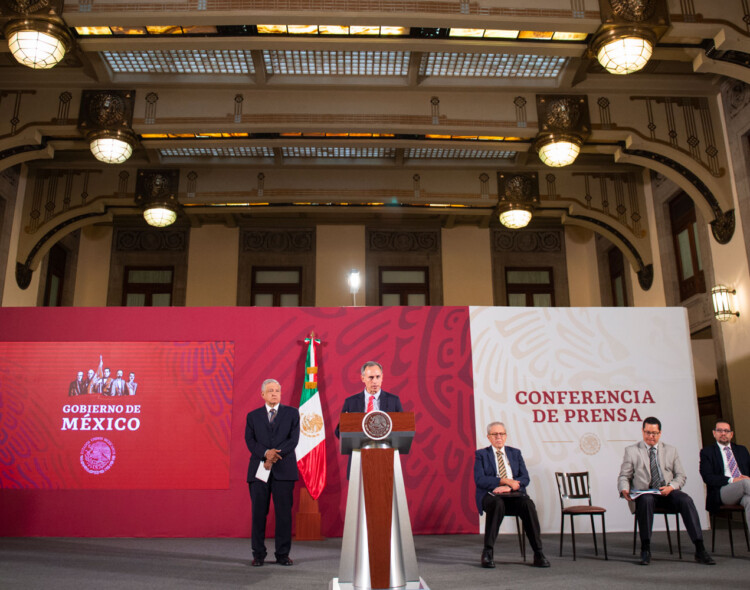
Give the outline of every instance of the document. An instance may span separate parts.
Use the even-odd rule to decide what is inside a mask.
[[[630,496],[633,500],[642,495],[650,494],[655,495],[661,495],[660,489],[646,489],[644,490],[630,490]]]
[[[266,469],[264,465],[265,465],[264,461],[261,461],[255,475],[256,478],[261,480],[267,483],[270,475],[270,470]]]

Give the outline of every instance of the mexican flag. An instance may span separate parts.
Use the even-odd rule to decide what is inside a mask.
[[[325,430],[317,378],[318,369],[316,348],[321,343],[312,336],[304,341],[308,346],[305,364],[305,377],[299,406],[300,420],[300,437],[296,452],[299,470],[302,476],[305,486],[313,499],[318,499],[325,485],[326,477]]]

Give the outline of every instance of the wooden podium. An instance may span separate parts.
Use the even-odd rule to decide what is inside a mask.
[[[339,572],[339,577],[331,580],[330,590],[374,590],[379,589],[430,590],[419,576],[399,454],[408,453],[415,433],[414,413],[408,412],[387,413],[375,411],[368,413],[345,413],[340,415],[340,440],[341,454],[351,454],[351,467]]]

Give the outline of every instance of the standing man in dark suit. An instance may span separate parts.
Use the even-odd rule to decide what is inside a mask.
[[[503,422],[491,422],[487,427],[487,437],[491,446],[475,451],[474,477],[476,488],[476,502],[480,515],[486,511],[484,546],[481,558],[481,566],[487,568],[494,568],[494,546],[504,514],[520,517],[534,554],[533,567],[547,568],[551,565],[543,553],[538,516],[534,502],[526,493],[526,488],[531,482],[520,449],[505,446],[507,433]]]
[[[733,432],[730,424],[726,421],[717,421],[712,434],[718,443],[700,450],[700,473],[707,487],[706,509],[710,512],[716,512],[722,504],[741,504],[745,510],[748,525],[750,528],[750,454],[745,446],[738,445],[731,443]]]
[[[281,387],[277,380],[267,379],[262,384],[261,395],[265,402],[264,406],[248,413],[246,420],[245,440],[251,454],[247,477],[252,505],[252,536],[253,566],[263,566],[266,557],[265,536],[266,522],[271,495],[274,502],[276,520],[275,535],[275,551],[276,563],[287,566],[294,564],[290,558],[293,492],[298,475],[297,461],[295,451],[300,436],[300,417],[296,408],[280,404]]]
[[[358,412],[366,412],[377,410],[388,412],[404,412],[398,396],[382,390],[383,372],[382,365],[374,361],[368,361],[361,366],[361,379],[364,384],[364,391],[346,398],[341,413]]]
[[[404,411],[398,396],[382,390],[383,370],[381,363],[373,361],[366,361],[361,368],[361,379],[364,384],[364,390],[345,399],[341,413],[368,412],[378,410],[385,412],[400,412]],[[347,467],[347,479],[349,479],[351,464],[351,456],[349,456]],[[335,430],[336,438],[340,437],[340,429],[338,424]]]
[[[651,560],[650,542],[655,508],[660,507],[679,512],[691,540],[695,546],[695,561],[705,565],[715,565],[714,561],[705,549],[699,517],[692,498],[680,489],[685,485],[687,478],[675,447],[661,442],[661,423],[656,417],[648,417],[643,421],[642,428],[643,440],[625,448],[623,461],[618,478],[618,489],[621,496],[628,500],[637,518],[641,541],[640,565],[649,565]],[[635,498],[631,498],[631,490],[650,490],[654,493],[640,495]]]

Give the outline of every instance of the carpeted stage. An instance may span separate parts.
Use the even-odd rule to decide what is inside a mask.
[[[291,555],[296,564],[291,568],[269,563],[259,569],[251,567],[250,539],[98,538],[0,538],[0,587],[30,589],[52,588],[56,590],[117,589],[272,588],[287,590],[326,589],[332,577],[337,575],[341,538],[293,543]],[[478,535],[415,536],[415,541],[421,576],[433,590],[471,590],[492,587],[550,590],[554,588],[605,589],[646,587],[655,588],[677,588],[742,587],[750,574],[750,559],[741,530],[735,530],[735,559],[730,556],[727,530],[717,530],[716,566],[704,566],[693,562],[692,545],[683,531],[683,560],[669,554],[665,532],[654,532],[652,565],[646,567],[638,566],[632,553],[632,535],[625,533],[608,534],[609,561],[604,561],[600,546],[600,556],[595,558],[590,534],[577,535],[578,560],[573,562],[569,534],[565,539],[564,557],[558,557],[558,535],[544,535],[545,551],[553,567],[545,570],[536,569],[522,561],[515,535],[503,535],[498,540],[495,555],[497,569],[482,569],[479,564],[482,538]],[[706,532],[707,546],[710,550],[710,532]]]

